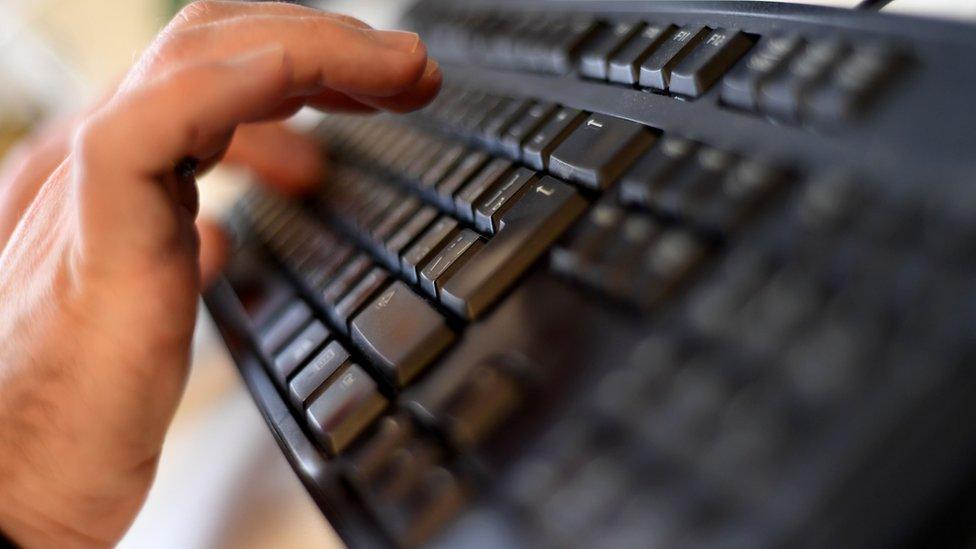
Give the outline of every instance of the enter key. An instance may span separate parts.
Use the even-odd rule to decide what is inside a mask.
[[[585,210],[587,203],[571,186],[547,175],[531,185],[501,218],[497,234],[445,282],[441,289],[440,297],[444,306],[466,319],[472,320],[483,314],[571,225],[576,218]]]

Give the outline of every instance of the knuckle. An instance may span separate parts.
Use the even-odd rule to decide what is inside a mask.
[[[361,29],[373,29],[370,25],[363,21],[355,17],[343,14],[335,13],[328,13],[327,18],[333,20],[338,23]]]
[[[197,0],[181,8],[174,19],[174,23],[178,26],[185,25],[193,25],[210,19],[217,10],[220,3],[213,0]]]
[[[191,58],[197,42],[199,33],[194,30],[188,29],[179,29],[168,32],[155,44],[151,53],[152,61],[152,65],[163,66],[175,63]]]
[[[102,152],[107,126],[104,115],[96,114],[78,126],[74,135],[72,148],[74,157],[84,165],[97,164],[103,156]]]

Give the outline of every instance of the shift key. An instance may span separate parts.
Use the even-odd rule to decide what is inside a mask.
[[[400,387],[405,385],[443,352],[456,337],[444,317],[404,283],[397,281],[381,294],[353,320],[351,333],[353,341],[368,357],[381,366],[388,376]]]
[[[440,297],[443,304],[457,314],[468,319],[475,319],[491,306],[569,227],[586,208],[587,203],[572,187],[547,175],[534,183],[500,219],[498,233],[445,281],[440,289]]]

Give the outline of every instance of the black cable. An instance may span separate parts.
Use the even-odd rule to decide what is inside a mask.
[[[891,0],[863,0],[855,7],[857,9],[876,10],[874,11],[880,10],[893,1]]]

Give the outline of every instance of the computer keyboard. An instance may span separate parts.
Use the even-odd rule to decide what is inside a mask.
[[[860,11],[758,2],[420,1],[406,14],[405,25],[420,32],[443,67],[445,86],[431,106],[411,115],[329,115],[315,131],[330,158],[328,178],[316,193],[299,201],[252,188],[230,218],[240,248],[222,280],[205,299],[252,393],[289,461],[325,514],[350,546],[541,547],[886,547],[928,543],[930,526],[950,514],[976,480],[974,341],[976,318],[976,120],[970,94],[976,92],[976,32],[967,25]]]

